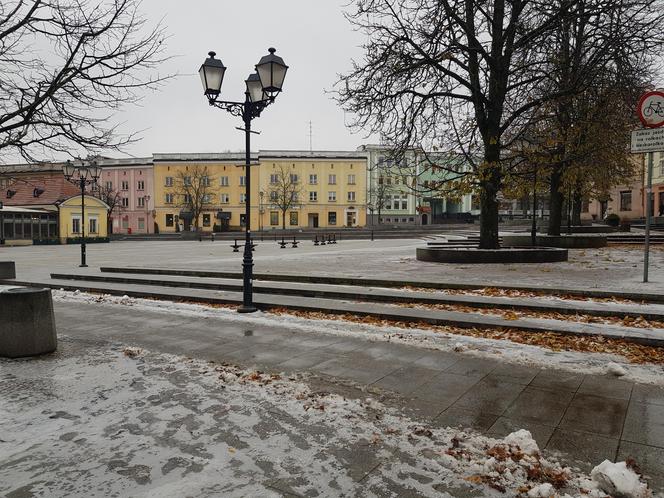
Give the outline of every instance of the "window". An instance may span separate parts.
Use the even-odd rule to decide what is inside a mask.
[[[582,206],[581,211],[584,213],[588,213],[589,211],[589,200],[583,200],[582,202]]]
[[[295,184],[299,183],[299,176],[296,174],[290,174],[290,182],[291,184]]]
[[[318,184],[317,183],[317,174],[310,174],[309,177],[309,184],[314,185]]]
[[[378,180],[378,184],[381,185],[385,184],[384,183],[384,178],[383,176],[379,176]]]
[[[191,205],[192,203],[192,196],[189,194],[184,194],[183,196],[183,200],[185,204]]]
[[[271,174],[270,177],[270,184],[277,184],[278,182],[279,175],[275,174]]]
[[[349,174],[348,177],[348,184],[351,185],[355,185],[355,174]]]
[[[106,180],[105,185],[106,190],[111,191],[113,187],[113,185],[112,181],[107,181]]]
[[[331,202],[335,202],[336,200],[336,192],[332,191],[330,192],[328,192],[328,201]]]
[[[240,203],[242,204],[246,202],[246,194],[244,193],[240,193]]]
[[[299,196],[297,192],[292,192],[291,195],[291,201],[295,203],[299,201]]]
[[[203,186],[209,187],[210,185],[210,180],[209,176],[204,176],[201,178],[201,182]]]
[[[212,203],[212,194],[204,194],[202,198],[202,202],[205,204],[209,204]]]
[[[129,201],[128,197],[123,197],[121,203],[122,207],[123,207],[127,208],[129,205]]]
[[[75,233],[80,233],[80,218],[72,218],[72,232]]]
[[[89,227],[88,229],[88,233],[91,233],[96,234],[98,231],[98,227],[97,218],[89,218],[88,223]]]
[[[191,186],[191,178],[190,176],[186,176],[184,177],[183,178],[183,182],[185,186]]]
[[[291,226],[297,226],[298,224],[298,212],[290,212],[290,218],[289,222]]]
[[[239,184],[240,186],[244,186],[246,181],[246,176],[243,175],[239,177]]]
[[[209,227],[211,223],[211,218],[210,214],[203,214],[203,226],[205,227]]]
[[[275,226],[279,224],[279,212],[277,211],[270,211],[270,225],[271,225]]]
[[[328,212],[328,225],[336,225],[337,221],[337,216],[336,212]]]
[[[229,194],[225,193],[221,193],[220,196],[220,203],[229,203]]]
[[[229,177],[227,176],[221,176],[220,179],[220,186],[229,186]]]
[[[242,213],[241,215],[240,213],[240,226],[245,226],[246,224],[246,214]]]
[[[170,187],[174,186],[173,185],[173,177],[167,176],[169,177],[165,177],[165,186]]]
[[[165,196],[165,203],[168,204],[173,204],[174,200],[174,194],[172,193],[166,193]]]
[[[353,191],[349,191],[348,194],[348,201],[353,202],[355,201],[355,192]]]
[[[138,207],[145,207],[145,197],[138,197]]]
[[[620,211],[631,211],[632,207],[632,192],[630,191],[621,191],[620,194]]]
[[[328,184],[333,185],[337,184],[336,183],[336,174],[330,174],[328,178]]]
[[[317,193],[316,191],[312,191],[310,192],[309,193],[309,201],[312,202],[317,202]]]
[[[165,225],[168,227],[173,227],[174,225],[174,221],[173,214],[166,214],[165,217]]]
[[[141,191],[145,189],[145,184],[143,180],[141,180],[137,182],[137,190],[141,190]]]
[[[121,190],[125,191],[129,190],[129,182],[127,181],[122,181],[121,184]]]
[[[278,193],[275,191],[270,191],[269,196],[271,202],[277,202]]]
[[[128,217],[126,217],[122,219],[121,226],[124,229],[128,229],[129,225]]]
[[[386,179],[386,183],[387,185],[391,185],[392,184],[392,180],[391,177],[388,176]]]
[[[144,230],[145,228],[145,219],[143,218],[138,218],[138,226],[139,230]]]

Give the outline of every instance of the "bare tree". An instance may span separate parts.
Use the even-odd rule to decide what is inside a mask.
[[[92,193],[101,200],[106,203],[109,207],[107,214],[107,225],[109,228],[109,234],[112,230],[112,218],[114,214],[118,215],[121,213],[123,196],[116,189],[97,183],[97,184]]]
[[[267,202],[276,209],[280,211],[282,215],[282,227],[285,231],[286,225],[286,215],[289,210],[301,206],[304,193],[304,189],[302,185],[301,180],[296,174],[290,172],[288,168],[281,166],[278,170],[270,175],[270,181],[266,188]]]
[[[124,135],[118,132],[112,118],[114,113],[125,104],[137,103],[145,89],[155,89],[164,78],[156,69],[165,59],[162,54],[163,30],[159,25],[150,27],[139,11],[140,0],[3,0],[0,6],[0,148],[17,153],[30,161],[46,152],[65,153],[74,156],[84,152],[95,154],[104,149],[117,149],[137,139],[134,134]]]
[[[186,170],[179,170],[175,179],[173,188],[173,192],[177,197],[177,202],[180,207],[191,214],[194,226],[197,232],[200,225],[200,216],[206,208],[211,206],[212,200],[210,190],[210,181],[209,172],[207,166],[194,165]]]
[[[395,154],[415,146],[425,150],[443,150],[464,155],[469,166],[467,170],[480,197],[480,248],[498,248],[498,195],[515,162],[508,153],[532,123],[536,110],[548,103],[579,92],[583,87],[576,78],[558,86],[550,86],[551,41],[564,19],[575,21],[590,15],[593,20],[604,14],[617,25],[616,6],[625,2],[566,0],[496,0],[492,2],[477,0],[358,0],[355,11],[347,16],[352,24],[367,35],[363,61],[354,63],[351,71],[341,77],[337,85],[337,98],[341,105],[356,116],[354,127],[380,135],[383,142],[395,144]],[[659,0],[647,0],[652,6],[643,14],[652,18]]]
[[[386,181],[381,177],[379,177],[377,182],[368,189],[367,196],[367,207],[373,219],[374,212],[377,212],[377,224],[381,225],[381,213],[392,193],[391,186],[387,185]]]

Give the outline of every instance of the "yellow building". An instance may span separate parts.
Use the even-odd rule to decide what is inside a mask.
[[[260,207],[261,217],[259,227],[264,230],[272,228],[281,228],[284,220],[278,206],[271,202],[269,194],[282,171],[287,171],[294,182],[297,182],[297,202],[286,214],[285,225],[287,229],[304,228],[333,228],[366,226],[366,172],[367,156],[361,152],[291,151],[261,151],[259,156],[260,166]]]
[[[97,239],[107,241],[108,234],[107,229],[107,223],[109,206],[101,200],[90,195],[85,195],[85,225],[82,227],[81,195],[70,197],[58,205],[59,217],[59,233],[60,243],[66,243],[72,239],[76,239],[81,237],[81,228],[84,229],[86,239]]]
[[[206,232],[212,232],[216,224],[228,229],[238,229],[244,226],[245,208],[245,158],[243,153],[193,153],[191,154],[153,154],[154,182],[154,205],[156,226],[161,233],[184,231],[190,231],[195,224],[186,215],[188,210],[185,195],[184,182],[205,170],[206,172],[204,205],[198,220],[200,229]],[[251,170],[251,226],[254,230],[258,225],[258,199],[259,169],[257,163]]]

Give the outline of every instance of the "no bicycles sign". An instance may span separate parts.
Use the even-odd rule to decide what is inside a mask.
[[[646,93],[640,98],[637,108],[637,115],[646,129],[636,130],[632,132],[631,141],[631,153],[640,153],[664,151],[664,91],[655,90]]]
[[[648,128],[656,128],[664,126],[664,92],[658,90],[648,92],[642,95],[637,106],[637,114],[643,125]]]

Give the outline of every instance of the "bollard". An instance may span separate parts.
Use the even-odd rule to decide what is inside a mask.
[[[292,247],[293,248],[297,248],[298,242],[296,239],[295,235],[293,238]]]
[[[333,234],[333,237],[332,244],[336,244],[337,242],[336,238],[336,234]]]
[[[317,233],[314,240],[314,246],[318,246],[319,244],[318,237]]]
[[[211,234],[211,242],[214,242],[215,240],[215,234],[213,231]]]
[[[374,232],[375,231],[371,230],[371,241],[374,241]]]
[[[320,245],[323,246],[325,245],[325,234],[322,234],[321,241],[320,240]]]
[[[286,247],[286,244],[283,236],[282,235],[282,239],[280,243],[279,244],[282,249]]]
[[[229,246],[233,248],[233,252],[239,252],[239,247],[240,247],[237,242],[237,239],[234,240],[234,245]]]

